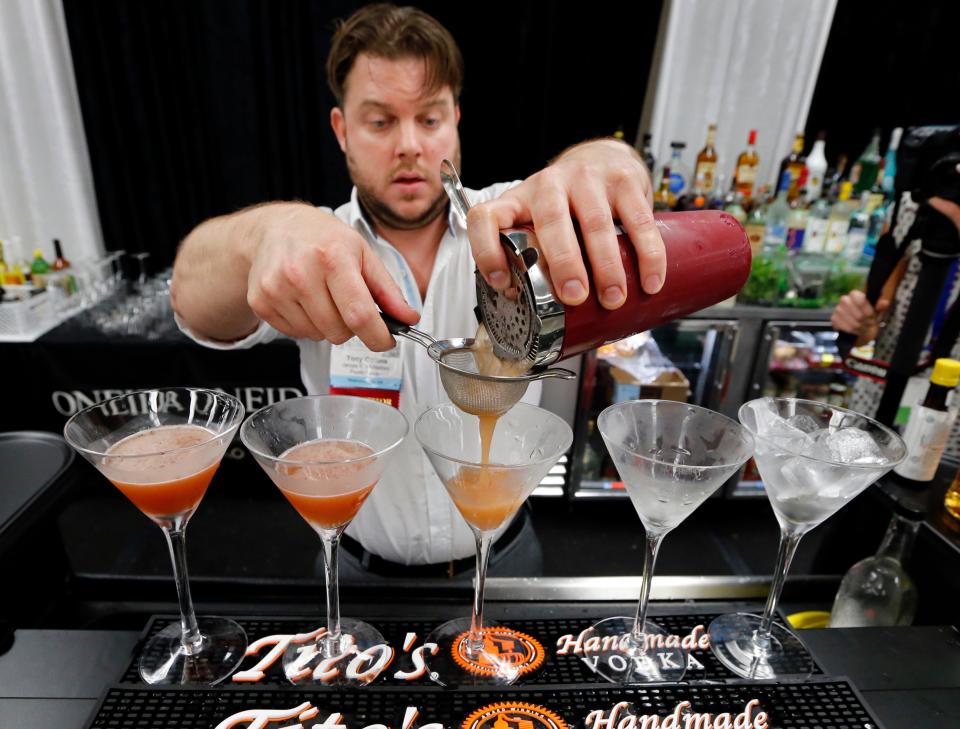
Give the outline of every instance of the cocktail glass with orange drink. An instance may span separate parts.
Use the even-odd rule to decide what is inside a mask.
[[[205,493],[244,416],[244,408],[236,398],[217,391],[187,388],[165,388],[129,393],[86,408],[69,419],[63,431],[67,441],[117,487],[135,505],[163,530],[170,550],[182,618],[154,635],[144,647],[139,663],[140,676],[148,684],[214,684],[226,678],[242,660],[248,642],[244,630],[234,621],[220,617],[196,617],[189,589],[185,550],[185,528]]]
[[[475,536],[477,563],[472,617],[448,621],[433,631],[426,641],[438,645],[438,652],[425,655],[431,679],[443,685],[509,684],[538,666],[543,659],[542,649],[531,636],[483,621],[484,585],[490,549],[495,537],[509,522],[530,494],[572,442],[572,431],[564,420],[545,410],[521,402],[495,420],[495,430],[482,439],[483,425],[481,419],[449,404],[432,408],[419,417],[415,425],[416,436],[457,508]]]
[[[291,646],[283,658],[286,678],[299,685],[365,685],[375,677],[370,673],[354,675],[348,670],[325,670],[323,662],[334,657],[363,651],[386,641],[376,628],[362,621],[340,618],[337,551],[341,535],[356,515],[383,473],[386,456],[401,443],[408,431],[407,420],[398,410],[382,403],[364,398],[334,395],[293,398],[261,409],[251,415],[241,428],[241,439],[286,498],[322,539],[326,584],[327,627],[312,643]]]

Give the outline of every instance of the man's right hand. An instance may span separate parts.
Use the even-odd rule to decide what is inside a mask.
[[[340,344],[357,335],[371,351],[383,351],[393,348],[395,342],[380,316],[380,309],[406,323],[415,323],[420,316],[406,302],[399,288],[379,258],[359,233],[331,215],[306,204],[262,208],[257,221],[247,283],[247,303],[258,317],[288,336]]]
[[[889,300],[882,298],[878,301],[875,307],[868,301],[863,291],[853,290],[846,295],[842,296],[834,310],[831,319],[834,329],[857,336],[859,344],[875,339],[879,326],[880,315],[887,311],[890,305]]]

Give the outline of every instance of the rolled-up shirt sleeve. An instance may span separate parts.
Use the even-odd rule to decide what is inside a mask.
[[[214,340],[202,336],[191,330],[178,315],[174,314],[175,321],[180,331],[193,341],[207,348],[222,350],[232,350],[247,349],[259,344],[266,343],[284,335],[262,320],[255,330],[241,339],[229,341]]]

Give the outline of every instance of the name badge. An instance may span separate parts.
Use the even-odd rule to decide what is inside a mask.
[[[359,338],[355,337],[343,344],[331,347],[330,364],[330,394],[351,395],[373,399],[398,408],[403,368],[400,344],[387,352],[371,352]]]

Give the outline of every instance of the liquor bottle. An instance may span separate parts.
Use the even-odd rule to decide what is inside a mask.
[[[14,285],[24,285],[27,279],[23,269],[20,263],[20,238],[16,235],[11,238],[0,242],[0,266],[4,267],[0,275],[0,284],[9,286]]]
[[[880,130],[876,129],[869,143],[857,161],[858,173],[854,181],[852,171],[851,180],[854,184],[854,193],[858,195],[865,190],[870,190],[877,179],[881,157],[879,152]]]
[[[847,154],[839,154],[836,167],[828,171],[826,179],[827,181],[827,195],[832,202],[837,199],[846,169],[848,161]]]
[[[734,192],[725,202],[723,209],[746,227],[748,218],[742,204],[742,195],[738,192]],[[750,233],[749,229],[747,229],[748,238]],[[762,237],[760,242],[762,245]],[[765,220],[764,225],[765,228]]]
[[[686,167],[682,160],[682,153],[686,146],[686,143],[681,141],[672,141],[670,145],[671,147],[671,158],[669,164],[671,172],[670,192],[677,198],[687,188],[690,178]]]
[[[782,160],[778,174],[778,180],[782,178],[783,173],[787,170],[790,174],[790,186],[788,190],[788,200],[793,201],[799,194],[798,184],[802,170],[805,166],[805,159],[803,155],[804,139],[804,135],[801,131],[796,134],[791,152]]]
[[[655,158],[652,151],[652,134],[648,132],[643,134],[641,155],[646,166],[651,176],[654,174],[655,166]]]
[[[960,361],[940,357],[935,362],[927,393],[922,405],[912,408],[903,435],[908,451],[907,459],[893,469],[898,481],[920,487],[932,480],[936,472],[956,414],[949,411],[947,405],[947,397],[960,381]]]
[[[831,613],[829,627],[860,627],[908,625],[912,623],[917,603],[917,591],[904,566],[909,556],[920,522],[895,514],[892,519],[878,551],[875,555],[854,564],[842,579]]]
[[[706,142],[704,147],[697,155],[694,172],[694,191],[705,195],[713,191],[717,162],[717,156],[715,148],[716,124],[709,124]]]
[[[66,259],[63,256],[61,244],[59,239],[54,239],[53,241],[56,257],[51,267],[55,271],[59,271],[70,267],[70,262]]]
[[[946,493],[944,503],[944,507],[948,514],[955,519],[960,520],[960,471],[958,471]]]
[[[810,207],[803,244],[804,252],[820,254],[825,252],[831,205],[827,197],[821,197]]]
[[[791,203],[789,213],[787,217],[787,237],[786,244],[789,251],[796,252],[800,252],[804,247],[804,242],[809,216],[809,212],[799,199]]]
[[[894,193],[895,178],[897,170],[896,161],[897,153],[903,130],[901,127],[897,127],[892,131],[889,144],[885,155],[883,176],[881,182],[881,187],[888,196]]]
[[[755,147],[757,135],[757,130],[753,129],[749,132],[747,148],[738,157],[735,170],[734,181],[734,189],[742,196],[748,199],[752,197],[759,164],[759,159]]]
[[[842,254],[846,246],[850,220],[855,205],[850,200],[853,184],[847,180],[841,184],[839,197],[833,205],[829,216],[825,247],[825,253],[832,255]]]
[[[791,180],[789,171],[785,171],[781,176],[775,200],[768,206],[766,216],[766,225],[763,244],[763,255],[773,254],[786,246],[787,236],[787,219],[790,212],[790,206],[787,199]]]
[[[855,265],[859,264],[864,251],[868,232],[869,218],[868,209],[870,193],[865,191],[861,196],[859,206],[851,213],[847,234],[847,240],[842,253],[849,264]]]
[[[721,210],[724,208],[728,196],[723,191],[725,177],[722,173],[715,176],[715,184],[707,202],[707,208]]]
[[[660,186],[653,196],[653,208],[655,212],[659,212],[672,210],[676,203],[675,197],[671,190],[671,167],[663,167],[661,175],[661,179]]]
[[[766,228],[766,203],[761,199],[757,199],[753,208],[747,217],[745,225],[745,231],[749,239],[753,257],[757,260],[761,256]]]
[[[39,288],[45,288],[46,284],[46,274],[50,272],[50,267],[43,257],[41,250],[38,248],[34,250],[34,257],[31,263],[31,280],[34,287]]]
[[[805,198],[808,203],[812,203],[821,196],[827,168],[827,161],[825,155],[825,132],[820,132],[806,161],[806,166],[808,170],[807,192]]]
[[[884,230],[889,207],[886,205],[881,204],[870,213],[867,229],[867,233],[862,256],[861,261],[863,265],[869,265],[875,256],[877,243]]]

